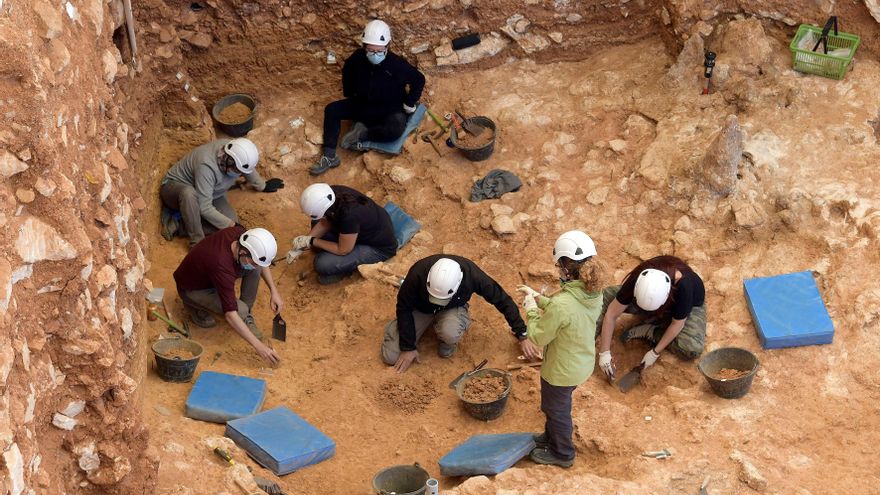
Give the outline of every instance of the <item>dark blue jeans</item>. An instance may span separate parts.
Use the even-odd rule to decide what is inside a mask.
[[[332,102],[325,106],[323,129],[323,142],[325,148],[336,148],[341,128],[341,120],[347,120],[360,122],[367,126],[367,140],[377,142],[389,142],[398,139],[406,128],[407,118],[401,106],[400,110],[384,116],[373,116],[368,114],[361,105],[352,99],[345,99]]]
[[[355,245],[351,252],[343,256],[336,255],[325,251],[320,252],[315,256],[314,263],[315,271],[320,275],[337,275],[342,274],[346,275],[355,271],[359,265],[375,263],[389,259],[391,255],[370,246],[362,245]]]
[[[554,386],[541,378],[541,410],[546,415],[545,430],[549,443],[550,450],[556,457],[567,460],[574,459],[576,452],[572,439],[573,425],[571,414],[572,396],[575,386]]]

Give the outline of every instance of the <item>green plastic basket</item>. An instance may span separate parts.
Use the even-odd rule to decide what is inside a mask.
[[[823,28],[813,25],[801,24],[794,38],[790,44],[793,60],[793,66],[794,70],[805,73],[818,75],[838,80],[842,79],[860,43],[860,36],[839,31],[837,35],[830,31],[827,38],[828,51],[844,48],[849,49],[848,56],[843,57],[825,54],[823,48],[824,44],[815,52],[805,49],[798,48],[798,44],[806,36],[815,33],[817,38],[821,35]]]

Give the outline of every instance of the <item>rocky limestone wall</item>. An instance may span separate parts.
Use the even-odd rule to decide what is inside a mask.
[[[143,359],[134,359],[141,344],[147,238],[139,220],[146,205],[133,164],[143,137],[145,120],[125,108],[141,105],[146,97],[141,87],[150,78],[134,74],[112,39],[122,17],[118,2],[99,0],[7,0],[0,2],[0,246],[0,455],[0,493],[13,495],[41,493],[145,493],[155,473],[155,464],[144,454],[147,433],[137,412],[137,383],[144,370]]]

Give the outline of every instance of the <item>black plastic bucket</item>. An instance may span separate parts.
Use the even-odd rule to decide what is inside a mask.
[[[455,389],[462,403],[465,410],[475,418],[486,421],[498,418],[504,411],[512,386],[512,381],[510,374],[498,369],[485,368],[475,372],[471,375],[466,377],[456,385]],[[494,376],[503,377],[505,384],[505,389],[499,397],[493,400],[485,402],[475,402],[467,400],[463,397],[463,392],[467,383],[474,379],[487,376]]]
[[[496,138],[496,125],[492,120],[484,116],[476,116],[464,120],[468,123],[485,128],[489,132],[491,132],[491,140],[485,145],[475,148],[468,148],[459,143],[456,128],[452,127],[450,136],[453,146],[459,150],[463,156],[472,161],[480,161],[488,159],[494,151],[494,146]]]
[[[745,349],[733,347],[726,347],[717,349],[705,355],[700,361],[698,367],[714,392],[720,397],[728,399],[740,398],[747,394],[750,389],[754,377],[759,367],[759,360],[753,353]],[[730,379],[721,379],[716,377],[722,369],[732,369],[749,372],[742,377]]]
[[[429,473],[425,470],[417,463],[410,465],[399,465],[386,468],[375,475],[372,481],[373,488],[376,495],[388,495],[392,494],[401,495],[424,495],[426,488],[426,482],[430,477]]]
[[[175,338],[171,339],[161,339],[154,343],[151,348],[155,356],[157,372],[162,380],[172,382],[187,382],[191,380],[202,353],[203,349],[201,345],[189,339]],[[180,357],[170,357],[169,354],[175,351],[185,351],[191,353],[193,357],[184,359]]]
[[[245,94],[232,94],[222,98],[216,102],[212,109],[212,116],[220,129],[229,136],[236,137],[241,137],[246,135],[249,131],[253,129],[254,112],[256,107],[256,102],[254,98]],[[236,103],[240,103],[250,108],[251,112],[249,116],[245,121],[235,123],[225,122],[221,120],[220,115],[223,110]]]

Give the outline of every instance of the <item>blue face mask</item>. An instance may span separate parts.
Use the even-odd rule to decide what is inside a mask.
[[[370,63],[374,65],[378,65],[385,59],[387,51],[381,52],[367,52],[366,55]]]
[[[242,264],[242,269],[246,271],[251,271],[256,269],[257,268],[253,265],[251,264]]]
[[[242,174],[236,169],[233,169],[226,171],[226,175],[231,178],[236,178],[240,176]]]

